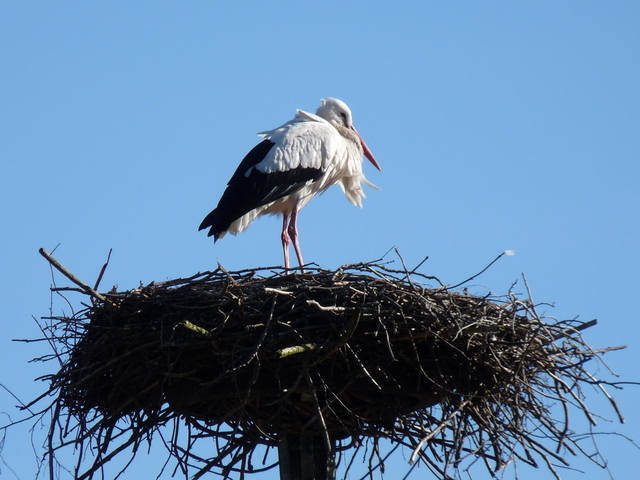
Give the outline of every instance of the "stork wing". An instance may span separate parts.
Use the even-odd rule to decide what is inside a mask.
[[[216,208],[201,223],[200,230],[210,227],[209,236],[213,235],[217,237],[228,229],[233,222],[252,210],[268,204],[294,193],[310,183],[321,179],[336,151],[336,130],[327,122],[314,115],[305,114],[314,119],[302,116],[300,111],[293,120],[278,128],[261,134],[267,138],[251,150],[245,157],[237,168]]]

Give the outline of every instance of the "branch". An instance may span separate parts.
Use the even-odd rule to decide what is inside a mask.
[[[48,252],[44,248],[40,248],[39,252],[48,262],[69,279],[74,283],[80,287],[83,291],[89,295],[94,297],[101,301],[106,303],[110,303],[104,296],[97,292],[79,279],[69,271],[61,264]]]

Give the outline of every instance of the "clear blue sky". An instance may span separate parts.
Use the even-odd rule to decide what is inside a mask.
[[[240,159],[259,140],[255,133],[287,122],[298,108],[312,112],[327,95],[343,99],[353,110],[355,124],[382,166],[382,173],[365,164],[365,174],[383,190],[369,190],[362,211],[348,203],[337,186],[304,208],[299,222],[305,259],[326,268],[375,259],[396,245],[410,267],[429,255],[421,271],[452,285],[479,271],[504,249],[515,250],[476,281],[476,290],[504,293],[525,273],[535,301],[555,304],[541,311],[559,318],[599,319],[599,325],[585,332],[587,341],[597,347],[628,345],[628,349],[605,357],[623,381],[637,381],[640,343],[637,284],[640,267],[640,4],[636,2],[204,2],[3,2],[0,6],[0,299],[1,305],[0,382],[26,401],[37,395],[45,385],[31,380],[55,368],[26,362],[48,352],[44,344],[15,344],[10,339],[40,336],[32,318],[49,314],[51,275],[37,248],[56,249],[56,257],[79,277],[92,284],[111,247],[114,254],[101,286],[129,289],[143,283],[188,275],[223,264],[228,270],[281,264],[278,218],[262,218],[237,237],[228,236],[216,244],[196,227],[216,203]],[[634,478],[640,468],[640,452],[618,436],[601,436],[600,447],[616,479]],[[35,477],[36,468],[27,429],[10,431],[2,456],[21,480]],[[615,394],[628,421],[625,425],[602,421],[600,428],[640,440],[639,388],[629,387]],[[565,479],[609,479],[608,473],[585,461],[573,463],[587,473],[563,472]],[[593,409],[612,419],[615,413],[593,392],[587,392]],[[18,419],[14,399],[0,391],[0,410]],[[150,478],[148,462],[140,458],[127,478]],[[401,478],[408,458],[397,455],[387,479]],[[520,468],[520,480],[551,478],[544,472]],[[54,314],[70,307],[56,301]],[[0,473],[14,479],[5,465]],[[471,471],[476,480],[488,476]]]

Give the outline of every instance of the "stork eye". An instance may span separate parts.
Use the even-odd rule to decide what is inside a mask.
[[[342,118],[345,125],[348,125],[347,118],[347,116],[345,112],[341,112],[340,114]]]

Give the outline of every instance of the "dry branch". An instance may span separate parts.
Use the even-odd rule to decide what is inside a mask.
[[[356,264],[333,271],[310,269],[306,274],[286,275],[267,269],[228,272],[223,269],[121,292],[97,293],[56,263],[52,263],[94,300],[92,305],[70,317],[54,317],[46,327],[63,367],[49,378],[54,418],[50,435],[51,456],[65,445],[94,448],[99,453],[88,467],[78,463],[76,478],[91,478],[108,461],[128,447],[135,453],[142,441],[151,439],[167,423],[175,428],[172,438],[162,438],[185,476],[196,478],[212,469],[225,476],[234,471],[255,471],[253,458],[258,445],[274,446],[286,434],[313,434],[345,448],[372,442],[376,453],[379,439],[388,439],[413,449],[412,460],[420,459],[443,478],[447,469],[459,467],[465,459],[481,460],[494,472],[515,459],[533,465],[567,461],[557,453],[578,441],[569,427],[569,408],[577,408],[593,420],[580,387],[595,384],[615,404],[600,382],[584,366],[608,350],[593,351],[582,339],[580,331],[596,322],[552,321],[538,317],[530,300],[520,300],[512,293],[503,297],[480,297],[442,287],[430,289],[409,280],[409,273],[374,264]],[[196,452],[196,443],[213,439],[216,452],[206,458]],[[554,402],[563,407],[564,419],[553,418],[548,406]],[[187,440],[179,440],[178,429],[187,427]],[[382,462],[379,453],[371,454],[370,464]]]

